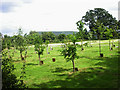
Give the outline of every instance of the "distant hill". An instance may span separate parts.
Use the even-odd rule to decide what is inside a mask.
[[[74,33],[72,32],[77,33],[77,31],[44,31],[45,32],[51,32],[55,34],[56,35],[62,34],[69,35],[67,34],[72,34]],[[38,32],[40,35],[43,31],[40,31]]]

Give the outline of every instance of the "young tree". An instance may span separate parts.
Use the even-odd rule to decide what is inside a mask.
[[[92,32],[89,32],[88,34],[88,38],[90,42],[90,46],[92,47],[91,42],[92,36]]]
[[[25,56],[23,56],[23,52],[26,51],[27,47],[27,43],[23,36],[19,35],[17,35],[16,38],[15,42],[16,40],[16,50],[17,48],[20,52],[20,54],[21,60],[25,60],[26,56],[25,58],[26,54],[25,52]]]
[[[75,41],[76,43],[77,39],[74,34],[73,36],[72,34],[71,39],[73,44],[68,43],[67,45],[66,43],[66,48],[64,47],[61,52],[61,53],[64,57],[65,58],[66,58],[67,63],[68,61],[72,61],[73,67],[73,72],[75,72],[75,63],[74,62],[75,58],[78,58],[76,51],[77,51]]]
[[[112,26],[111,28],[112,38],[111,36],[112,40],[112,50],[114,46],[114,42],[113,44],[114,41],[113,40],[116,36],[117,38],[118,33],[117,32],[118,27]]]
[[[37,51],[39,59],[39,65],[41,65],[42,64],[40,56],[41,54],[42,56],[45,46],[43,46],[43,44],[42,37],[40,35],[35,37],[35,42],[34,40],[35,44],[35,48],[34,46],[35,50],[36,51]]]
[[[47,40],[46,39],[45,44],[47,48],[47,55],[48,53],[48,47],[49,41]]]
[[[22,30],[20,29],[19,28],[18,35],[15,36],[15,42],[16,50],[17,48],[20,52],[20,54],[21,60],[25,60],[26,56],[27,53],[26,52],[24,56],[23,57],[23,52],[27,50],[27,42],[23,36],[22,35]]]
[[[106,31],[105,34],[107,39],[109,39],[109,49],[112,50],[112,49],[110,41],[113,36],[112,33],[112,28],[108,29],[110,28],[106,27]]]
[[[105,25],[104,27],[103,23],[100,23],[98,20],[94,25],[93,29],[95,34],[96,36],[97,34],[97,38],[99,41],[99,50],[100,56],[104,55],[101,53],[101,45],[100,41],[103,36],[104,31],[105,29]]]
[[[84,28],[84,23],[81,21],[79,21],[75,24],[77,24],[77,28],[79,31],[77,34],[77,38],[80,38],[81,39],[81,43],[82,47],[81,50],[84,50],[83,45],[84,33],[85,35],[86,28]]]

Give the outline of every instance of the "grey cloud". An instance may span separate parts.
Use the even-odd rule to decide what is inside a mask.
[[[12,2],[1,2],[0,8],[0,12],[5,13],[12,12],[14,7],[20,6],[18,4],[17,5],[15,1]],[[26,4],[31,3],[32,3],[32,0],[22,0],[23,3],[28,3]]]
[[[7,13],[7,12],[11,12],[13,7],[17,6],[14,4],[16,3],[10,2],[2,2],[1,6],[0,7],[0,12]]]

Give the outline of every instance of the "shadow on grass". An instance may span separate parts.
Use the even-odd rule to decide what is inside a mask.
[[[65,69],[61,67],[57,67],[57,68],[54,69],[56,70],[51,71],[52,73],[61,72],[73,70],[71,69],[73,68],[69,69]]]
[[[37,65],[39,64],[30,63],[25,64],[28,65]]]
[[[20,62],[22,60],[11,60],[14,62]]]
[[[109,57],[105,57],[95,56],[95,59],[93,56],[93,58],[86,56],[79,56],[79,58],[85,58],[93,60],[102,60],[110,58]]]
[[[70,74],[69,73],[67,74],[59,74],[59,76],[65,76],[67,77],[62,80],[55,80],[44,83],[38,84],[31,84],[35,87],[40,88],[118,88],[118,76],[120,75],[120,71],[118,74],[118,56],[115,56],[111,58],[101,58],[101,60],[104,62],[100,62],[95,65],[97,67],[93,68],[93,67],[85,69],[86,70],[80,70],[74,73]],[[69,70],[70,69],[56,68],[54,72],[63,72],[67,70],[68,72]],[[97,58],[92,59],[94,60],[98,59]],[[103,67],[107,67],[108,68],[103,68]],[[100,57],[99,59],[100,61]]]
[[[93,51],[91,52],[96,52],[96,53],[100,51]]]

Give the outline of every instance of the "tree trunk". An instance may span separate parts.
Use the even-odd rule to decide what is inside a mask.
[[[90,46],[92,47],[91,43],[92,41],[90,39]]]
[[[81,43],[83,49],[83,41],[81,39]]]
[[[16,52],[16,47],[14,45],[14,52]]]
[[[10,52],[8,48],[8,58],[10,58]]]
[[[110,39],[109,40],[109,48],[111,51]]]
[[[66,44],[65,45],[65,49],[67,49]]]
[[[101,50],[100,39],[99,40],[99,52],[101,55]]]
[[[82,46],[81,50],[83,50],[83,40],[81,40],[81,44]]]
[[[39,55],[39,65],[41,65],[40,54]]]
[[[113,38],[112,41],[112,50],[114,46],[113,45]]]
[[[22,52],[20,53],[21,57],[21,60],[24,60],[24,57],[22,56]]]
[[[25,59],[27,56],[27,50],[25,50]]]
[[[72,60],[73,66],[73,73],[75,70],[74,59]]]
[[[48,53],[48,45],[47,47],[47,55]]]

